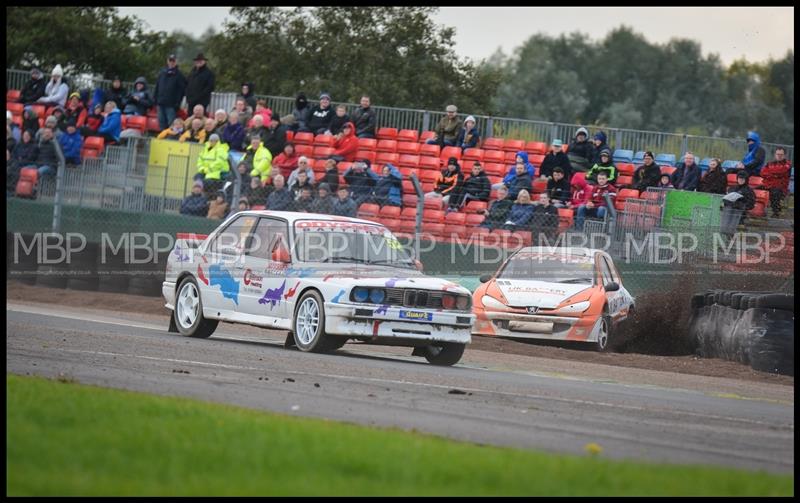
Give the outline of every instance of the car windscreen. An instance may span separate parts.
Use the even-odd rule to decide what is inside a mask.
[[[531,280],[557,283],[592,284],[595,275],[594,260],[589,257],[564,254],[541,254],[519,253],[510,258],[498,275],[498,279],[517,280]]]
[[[352,263],[370,265],[385,265],[406,268],[415,268],[415,263],[399,242],[384,226],[344,222],[318,222],[300,221],[295,223],[294,246],[298,260],[305,262],[332,263]]]

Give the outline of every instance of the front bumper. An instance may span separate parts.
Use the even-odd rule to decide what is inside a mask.
[[[596,332],[600,316],[587,316],[575,317],[538,314],[527,314],[499,311],[479,310],[472,334],[519,338],[590,341],[596,339]]]

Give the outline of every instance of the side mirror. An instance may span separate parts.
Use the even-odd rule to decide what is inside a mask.
[[[272,261],[284,263],[290,263],[291,259],[290,255],[287,249],[283,246],[277,246],[272,252],[271,257]]]
[[[479,277],[479,281],[482,283],[485,283],[491,280],[492,276],[491,274],[484,274]]]
[[[605,285],[605,291],[608,292],[618,291],[620,288],[619,284],[615,282],[612,282]]]
[[[417,259],[415,261],[415,266],[418,271],[421,272],[423,271],[423,265],[421,261]]]

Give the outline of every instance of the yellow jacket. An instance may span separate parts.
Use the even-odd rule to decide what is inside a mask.
[[[218,142],[212,147],[207,141],[197,160],[198,173],[204,174],[206,180],[220,180],[221,174],[229,171],[228,150],[226,146]]]
[[[206,131],[203,129],[201,129],[197,132],[193,134],[193,131],[190,129],[184,132],[179,139],[180,142],[195,142],[203,145],[206,141]]]
[[[252,177],[259,176],[262,182],[265,182],[270,176],[272,165],[272,154],[262,143],[254,154],[252,152],[252,146],[248,146],[245,153],[246,158],[252,158],[252,164],[253,168],[249,175]]]

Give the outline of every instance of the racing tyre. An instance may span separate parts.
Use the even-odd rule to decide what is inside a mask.
[[[324,330],[325,325],[324,302],[319,292],[310,289],[297,301],[293,323],[293,335],[296,346],[302,351],[306,352],[323,353],[334,351],[340,347],[346,342],[347,338],[327,335]]]
[[[759,296],[756,305],[759,308],[767,308],[785,310],[794,312],[794,295],[790,294],[774,293],[770,293]]]
[[[691,306],[693,309],[697,309],[702,307],[705,305],[706,299],[706,294],[700,293],[702,294],[696,294],[692,296],[691,301]]]
[[[466,345],[461,343],[442,342],[435,345],[430,345],[423,348],[423,352],[424,356],[429,363],[439,366],[451,366],[457,363],[461,358],[464,352]]]
[[[595,343],[595,349],[600,352],[608,352],[610,347],[611,334],[612,324],[611,317],[606,314],[604,314],[601,319],[600,324],[600,329],[598,333],[598,338]]]
[[[220,320],[213,320],[204,318],[199,288],[196,281],[193,277],[186,277],[180,284],[177,291],[175,306],[173,316],[179,333],[184,336],[196,338],[206,338],[212,335]]]

